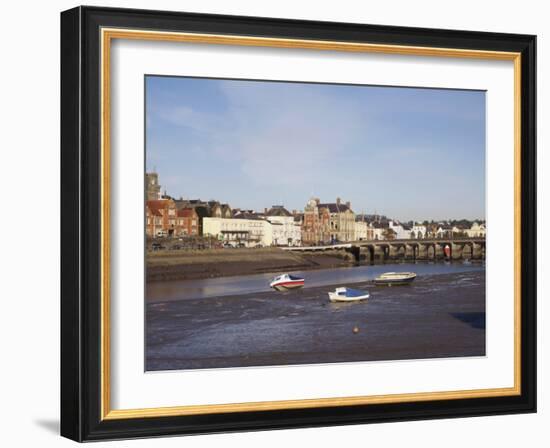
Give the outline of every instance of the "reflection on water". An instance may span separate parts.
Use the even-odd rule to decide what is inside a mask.
[[[147,283],[146,288],[146,297],[148,301],[161,301],[204,298],[254,293],[256,292],[269,291],[269,281],[276,274],[270,273],[194,280],[157,282]],[[418,276],[485,270],[484,264],[472,263],[467,264],[459,263],[419,263],[407,263],[352,267],[305,271],[293,271],[292,273],[305,276],[305,288],[345,283],[354,283],[368,281],[385,272],[397,272],[414,271]]]

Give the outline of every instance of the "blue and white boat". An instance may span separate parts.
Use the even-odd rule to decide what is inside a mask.
[[[345,287],[340,287],[336,288],[334,292],[329,292],[328,294],[331,302],[351,302],[365,300],[371,297],[367,291],[358,290]]]

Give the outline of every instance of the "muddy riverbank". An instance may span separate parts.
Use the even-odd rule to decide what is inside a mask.
[[[264,249],[215,249],[196,251],[176,251],[148,252],[146,256],[146,274],[147,282],[201,279],[256,274],[261,273],[334,268],[353,265],[355,261],[352,255],[344,251],[328,251],[320,253],[311,253],[305,254],[286,251],[275,248],[268,248]]]
[[[335,304],[329,303],[327,293],[337,285],[328,285],[281,293],[269,291],[218,297],[151,302],[146,304],[146,370],[190,369],[344,362],[415,359],[485,355],[485,271],[419,276],[412,285],[400,287],[374,287],[371,282],[360,282],[349,286],[370,290],[371,298],[366,302]]]

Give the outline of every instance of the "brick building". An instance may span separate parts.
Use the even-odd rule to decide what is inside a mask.
[[[330,243],[330,212],[326,207],[319,205],[319,198],[311,198],[305,206],[302,221],[301,235],[303,244],[307,244],[312,245]]]
[[[161,199],[157,200],[146,200],[146,234],[149,236],[175,236],[177,229],[177,212],[175,202],[170,199]]]
[[[194,208],[183,208],[178,210],[177,211],[177,215],[176,234],[181,235],[194,236],[199,235],[199,216]]]

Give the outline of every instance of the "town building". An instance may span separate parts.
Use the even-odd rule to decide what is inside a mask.
[[[325,207],[319,207],[320,200],[317,198],[311,198],[305,206],[301,222],[301,239],[303,244],[310,245],[325,244],[330,243],[330,211]]]
[[[341,199],[338,197],[335,203],[321,203],[317,205],[320,210],[324,208],[328,210],[330,218],[329,227],[330,225],[330,242],[342,242],[353,241],[355,236],[355,215],[351,208],[351,202],[342,203]]]
[[[486,227],[485,223],[481,223],[475,222],[471,225],[470,229],[466,229],[465,232],[469,237],[483,237],[483,239],[486,235]]]
[[[395,233],[395,239],[410,239],[411,237],[411,226],[394,221],[390,220],[388,223],[390,229],[394,231]]]
[[[179,236],[195,236],[199,235],[199,217],[195,209],[191,208],[184,208],[177,210],[177,227],[176,234]]]
[[[380,225],[376,225],[375,223],[371,223],[368,228],[367,231],[368,238],[366,239],[373,240],[384,240],[386,236],[386,234],[389,228],[388,227],[386,223],[386,226]]]
[[[302,228],[303,214],[297,214],[294,210],[293,213],[293,221],[294,231],[293,231],[297,238],[299,235],[299,241],[297,245],[302,245]]]
[[[391,239],[395,238],[395,232],[389,228],[389,221],[385,220],[378,220],[369,222],[367,230],[367,240],[380,240]]]
[[[453,226],[450,225],[445,223],[441,223],[437,226],[437,230],[435,232],[435,237],[438,238],[449,238],[453,236]]]
[[[273,242],[272,233],[272,226],[270,222],[264,219],[230,218],[206,217],[203,220],[203,236],[214,236],[225,245],[232,247],[264,247],[271,246]]]
[[[228,204],[221,203],[213,200],[209,201],[203,201],[200,199],[179,199],[174,201],[178,210],[190,208],[194,210],[198,218],[198,235],[204,235],[203,224],[203,220],[207,217],[230,218],[232,217],[233,212],[231,208]]]
[[[300,246],[302,238],[300,226],[295,225],[295,217],[286,209],[281,205],[273,205],[270,210],[264,210],[265,219],[272,224],[272,231],[273,245],[278,246]]]
[[[229,205],[221,203],[217,201],[209,201],[207,204],[208,206],[210,217],[227,218],[232,218],[232,211]]]
[[[150,237],[157,236],[158,232],[162,233],[163,229],[163,215],[158,209],[154,208],[150,208],[147,202],[145,207],[146,211],[146,235]]]
[[[146,234],[149,236],[175,236],[177,232],[177,211],[175,202],[170,199],[163,199],[159,200],[150,200],[146,201]]]
[[[355,225],[355,227],[354,240],[358,241],[370,239],[368,237],[369,224],[365,221],[360,219],[361,218],[356,218]]]
[[[427,237],[427,227],[424,225],[416,223],[414,223],[411,229],[411,231],[410,238],[415,239],[422,239]]]

